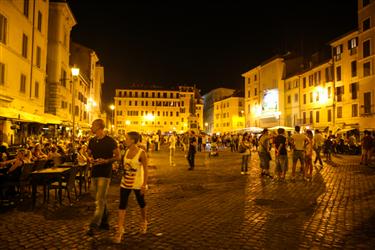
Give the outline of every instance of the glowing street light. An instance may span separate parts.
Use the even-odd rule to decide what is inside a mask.
[[[72,66],[71,71],[73,77],[72,94],[72,144],[74,148],[75,138],[75,84],[79,75],[80,71],[80,69],[76,67],[73,67]]]
[[[114,126],[114,122],[115,118],[114,120],[114,113],[115,107],[112,103],[109,107],[112,111],[112,124],[111,129],[112,127],[112,132],[113,134]]]
[[[149,113],[143,117],[148,121],[154,121],[155,120],[155,116],[153,114]]]
[[[126,125],[130,125],[132,123],[128,120],[126,120],[125,123]]]

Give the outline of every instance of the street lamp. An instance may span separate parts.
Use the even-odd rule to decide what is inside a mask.
[[[80,72],[80,69],[76,67],[72,67],[71,69],[72,77],[73,75],[72,98],[72,144],[74,148],[75,138],[75,83]]]
[[[114,122],[115,118],[114,120],[114,114],[115,106],[112,104],[111,103],[110,108],[112,111],[112,124],[111,129],[112,127],[112,132],[113,134],[114,126]]]

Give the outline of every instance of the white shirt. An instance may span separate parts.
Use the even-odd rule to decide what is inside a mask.
[[[176,137],[173,135],[172,134],[169,138],[169,142],[170,144],[169,148],[171,149],[175,149],[176,147]]]
[[[127,189],[140,189],[143,184],[144,180],[144,172],[143,165],[140,161],[140,157],[143,151],[143,150],[139,148],[137,153],[132,159],[128,159],[127,157],[129,150],[127,150],[123,161],[124,163],[124,167],[125,173],[121,181],[121,187]]]
[[[292,137],[295,148],[295,150],[305,150],[305,142],[307,139],[307,137],[303,134],[295,133],[297,134],[293,134]]]

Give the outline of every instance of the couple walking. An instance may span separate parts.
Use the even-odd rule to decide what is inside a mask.
[[[90,224],[87,234],[91,236],[99,229],[109,230],[107,202],[107,195],[110,183],[112,168],[112,163],[120,159],[120,153],[115,140],[104,133],[104,120],[98,119],[93,122],[91,130],[96,136],[90,140],[88,147],[88,151],[92,165],[93,163],[92,172],[93,184],[95,192],[95,200],[96,207],[95,212]],[[130,193],[134,191],[138,203],[140,207],[142,219],[141,228],[141,233],[146,233],[147,229],[147,220],[146,205],[144,197],[147,187],[147,157],[145,152],[137,145],[141,138],[138,132],[129,132],[126,136],[126,140],[127,150],[124,157],[124,168],[125,172],[122,178],[120,186],[120,201],[118,217],[118,229],[114,241],[120,244],[124,231],[124,223],[126,214],[126,210]]]

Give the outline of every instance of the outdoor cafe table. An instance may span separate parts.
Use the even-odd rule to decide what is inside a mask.
[[[67,175],[71,169],[66,167],[59,167],[57,168],[50,168],[39,170],[37,170],[31,173],[32,189],[32,208],[34,208],[36,203],[36,199],[37,187],[38,184],[43,184],[44,186],[44,199],[46,198],[45,187],[49,180],[57,180],[59,183],[60,188],[59,189],[59,198],[60,206],[62,203],[62,178]]]
[[[59,165],[59,167],[71,168],[76,167],[78,168],[79,178],[79,195],[83,194],[82,193],[82,186],[84,181],[83,178],[86,178],[85,174],[87,171],[85,170],[89,167],[88,166],[87,164],[82,165],[78,164],[74,164],[73,162],[66,162],[64,163]]]

